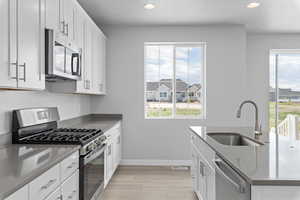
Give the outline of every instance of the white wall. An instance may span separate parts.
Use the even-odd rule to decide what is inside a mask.
[[[246,60],[245,56],[246,50],[246,33],[243,26],[213,26],[191,27],[133,27],[109,26],[104,29],[108,38],[107,51],[107,88],[108,94],[104,97],[92,97],[92,112],[117,113],[122,113],[124,117],[123,159],[175,160],[189,160],[190,158],[188,127],[192,125],[199,125],[204,124],[218,126],[234,126],[245,125],[241,120],[236,119],[236,110],[240,102],[244,100]],[[144,120],[144,64],[143,48],[144,42],[207,42],[207,120]]]
[[[247,77],[248,87],[247,92],[248,98],[255,100],[258,104],[260,111],[260,117],[262,120],[263,127],[266,131],[268,128],[268,103],[269,81],[269,54],[271,49],[300,49],[300,34],[248,34],[247,39]],[[249,119],[253,122],[253,118]]]
[[[11,111],[14,109],[33,107],[57,106],[61,117],[61,119],[66,119],[76,117],[81,115],[90,113],[90,99],[88,96],[78,95],[57,94],[53,93],[44,92],[16,91],[10,91],[0,90],[0,134],[4,134],[9,132],[11,127]]]

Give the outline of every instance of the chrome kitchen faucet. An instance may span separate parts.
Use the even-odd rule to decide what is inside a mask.
[[[257,104],[253,101],[249,100],[246,100],[241,103],[237,112],[237,118],[240,118],[241,116],[241,111],[244,104],[252,104],[255,108],[255,139],[259,139],[259,138],[262,134],[261,125],[259,125],[258,118],[258,108]]]

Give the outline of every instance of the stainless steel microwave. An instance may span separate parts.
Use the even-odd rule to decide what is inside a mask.
[[[46,55],[45,59],[46,63],[46,78],[49,80],[58,79],[62,79],[77,80],[81,79],[81,51],[79,48],[75,48],[73,44],[71,48],[64,45],[60,42],[55,39],[55,32],[52,30],[46,29],[45,42],[46,40]]]

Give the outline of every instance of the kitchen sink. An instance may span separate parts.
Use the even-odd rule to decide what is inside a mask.
[[[238,133],[222,132],[217,132],[219,133],[213,132],[211,133],[207,133],[208,136],[212,138],[219,143],[229,146],[261,146],[265,144],[250,138],[242,135]]]

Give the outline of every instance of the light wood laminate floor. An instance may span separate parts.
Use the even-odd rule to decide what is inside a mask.
[[[189,170],[175,170],[170,167],[148,167],[126,166],[119,167],[105,191],[104,196],[104,200],[197,200],[197,199],[192,190],[192,185]]]

